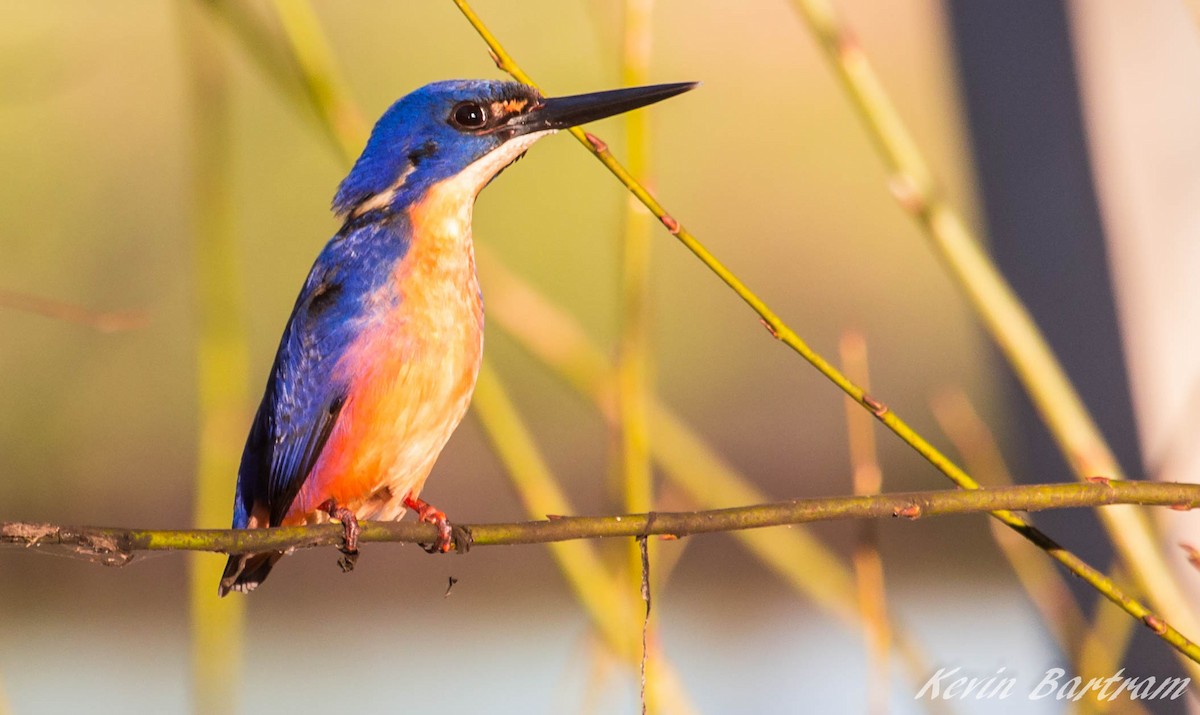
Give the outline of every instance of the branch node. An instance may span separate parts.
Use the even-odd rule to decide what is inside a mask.
[[[838,56],[841,62],[851,65],[865,63],[866,59],[860,44],[852,31],[844,26],[837,26],[834,30],[834,45]]]
[[[903,209],[918,215],[925,213],[928,208],[928,200],[921,190],[915,178],[907,172],[897,172],[888,179],[888,189]]]
[[[609,151],[608,145],[601,139],[595,135],[589,132],[584,132],[585,137],[592,148],[597,154],[603,154]]]
[[[662,223],[672,235],[679,235],[681,228],[680,223],[670,215],[664,214],[659,218]]]
[[[886,404],[869,394],[864,392],[862,398],[862,403],[878,418],[882,418],[890,409]]]
[[[1147,613],[1142,619],[1146,626],[1158,635],[1163,635],[1167,629],[1167,625],[1162,619],[1151,613]]]
[[[641,682],[640,696],[641,698],[643,715],[647,712],[646,707],[646,677],[647,645],[651,604],[650,565],[647,538],[644,534],[636,538],[639,546],[641,561],[641,595],[645,605],[645,609],[642,627],[642,646],[640,670]],[[647,520],[647,531],[654,518],[654,512],[649,512]]]
[[[778,330],[764,318],[759,317],[760,324],[765,328],[772,337],[778,340],[780,337]]]
[[[916,520],[922,516],[922,509],[920,505],[914,502],[902,507],[897,507],[893,512],[893,517],[904,517],[910,520]]]

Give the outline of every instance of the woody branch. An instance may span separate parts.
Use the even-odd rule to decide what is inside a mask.
[[[598,516],[555,516],[540,521],[460,525],[470,542],[459,547],[546,543],[578,539],[649,536],[675,537],[822,521],[892,517],[918,518],[1008,510],[1025,511],[1131,504],[1188,509],[1200,507],[1200,485],[1099,479],[1090,483],[1047,484],[987,489],[930,491],[804,499],[715,510]],[[342,527],[332,524],[245,530],[225,529],[159,530],[114,527],[68,526],[22,522],[0,522],[0,545],[71,555],[108,565],[124,565],[140,551],[205,551],[231,553],[290,550],[342,544]],[[403,522],[363,522],[359,542],[430,543],[437,537],[434,525]]]

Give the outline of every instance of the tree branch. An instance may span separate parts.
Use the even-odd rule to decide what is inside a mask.
[[[581,539],[656,535],[671,538],[700,534],[822,521],[890,517],[916,518],[1010,510],[1028,511],[1133,504],[1189,509],[1200,507],[1200,484],[1100,480],[1093,483],[1046,484],[990,489],[912,492],[867,496],[815,498],[715,510],[584,517],[551,516],[543,521],[462,525],[471,546],[531,544]],[[342,527],[332,524],[242,530],[228,529],[159,530],[83,526],[79,527],[23,522],[0,522],[0,545],[73,556],[115,567],[126,564],[140,551],[208,551],[226,553],[244,553],[342,545]],[[431,543],[437,532],[432,525],[406,522],[363,522],[359,542]]]

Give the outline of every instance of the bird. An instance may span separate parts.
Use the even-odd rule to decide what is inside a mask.
[[[473,205],[479,192],[537,141],[557,131],[635,109],[689,91],[698,83],[680,82],[547,98],[531,85],[500,80],[451,80],[430,83],[400,98],[381,115],[357,161],[336,191],[331,208],[343,224],[316,257],[288,318],[238,466],[232,526],[243,530],[340,520],[344,531],[343,552],[356,555],[360,519],[396,520],[412,509],[420,521],[436,525],[439,538],[427,550],[447,552],[455,541],[447,515],[419,497],[438,456],[468,409],[483,354],[483,300],[475,269],[472,232]],[[218,588],[219,596],[256,589],[284,553],[230,554]]]

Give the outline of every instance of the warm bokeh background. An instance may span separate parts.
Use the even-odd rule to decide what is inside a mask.
[[[261,388],[284,320],[309,264],[337,226],[327,207],[344,165],[303,105],[259,69],[240,37],[193,2],[66,1],[0,4],[0,289],[51,298],[101,311],[145,311],[146,326],[113,334],[0,306],[0,518],[169,528],[191,523],[197,454],[197,324],[194,252],[197,107],[195,49],[213,53],[228,102],[224,175],[232,198],[239,282],[224,287],[244,308],[253,401]],[[708,3],[659,0],[650,81],[703,80],[702,89],[652,108],[653,188],[661,200],[816,348],[832,358],[843,330],[860,329],[870,342],[873,390],[940,446],[948,446],[930,412],[930,399],[949,388],[969,395],[1017,467],[1026,467],[1026,432],[1039,429],[964,301],[909,218],[888,194],[886,171],[808,34],[784,2]],[[540,547],[479,549],[466,557],[431,558],[413,547],[369,546],[353,575],[340,575],[329,550],[293,555],[247,603],[246,663],[239,707],[248,712],[312,712],[346,704],[363,713],[436,705],[448,712],[631,712],[637,695],[632,671],[603,656],[555,566]],[[842,396],[766,333],[749,310],[666,233],[659,231],[653,248],[657,390],[717,451],[775,499],[850,492]],[[14,712],[182,712],[190,708],[186,561],[180,555],[157,555],[120,570],[0,550],[0,689]],[[866,702],[866,660],[860,636],[801,599],[723,535],[663,545],[682,557],[656,596],[664,650],[702,712],[862,711]],[[544,142],[480,196],[475,223],[477,241],[610,347],[617,333],[618,236],[627,199],[621,187],[566,136]],[[993,545],[984,517],[879,524],[891,600],[934,663],[1033,678],[1064,662]],[[951,31],[971,32],[969,10],[954,2],[954,24],[935,0],[839,2],[956,207],[975,217],[975,179]],[[356,100],[372,118],[400,95],[435,78],[499,76],[479,39],[449,2],[321,2],[313,3]],[[480,0],[477,11],[547,92],[570,93],[617,86],[621,17],[617,3]],[[607,429],[598,414],[491,325],[487,348],[580,513],[613,512]],[[515,520],[524,513],[475,422],[468,418],[439,463],[424,495],[459,521]],[[942,477],[895,439],[880,435],[885,489],[941,488]],[[1143,672],[1174,672],[1160,644],[1139,641]],[[858,526],[847,523],[814,527],[837,550],[848,553]],[[1057,532],[1072,547],[1098,538],[1092,520]],[[591,126],[622,156],[620,119]],[[912,710],[913,685],[896,675],[896,712]],[[663,504],[688,506],[668,489]],[[1069,480],[1050,471],[1034,481]]]

